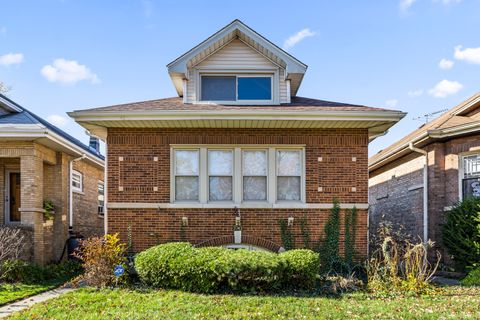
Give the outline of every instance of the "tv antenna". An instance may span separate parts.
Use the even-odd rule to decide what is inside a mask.
[[[443,109],[441,110],[440,110],[429,113],[413,118],[413,120],[420,120],[424,119],[425,124],[429,122],[433,116],[437,115],[438,114],[443,113],[449,109]]]

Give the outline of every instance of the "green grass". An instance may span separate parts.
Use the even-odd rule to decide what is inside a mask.
[[[58,285],[58,283],[29,284],[17,283],[19,284],[0,284],[0,306],[8,303],[40,293],[48,290],[52,289]]]
[[[343,319],[347,318],[376,319],[419,319],[480,318],[480,288],[451,287],[444,290],[439,294],[429,296],[384,298],[376,297],[363,293],[346,294],[339,298],[321,296],[313,297],[273,296],[204,295],[167,290],[138,290],[120,289],[108,290],[82,289],[64,295],[58,298],[36,306],[19,314],[14,315],[11,319]]]

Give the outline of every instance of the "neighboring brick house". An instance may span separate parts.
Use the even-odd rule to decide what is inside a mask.
[[[137,252],[161,242],[186,240],[198,245],[218,245],[265,249],[278,252],[282,246],[279,220],[288,219],[292,225],[297,247],[301,247],[300,222],[305,217],[311,237],[315,242],[321,237],[335,197],[341,202],[342,213],[356,205],[358,212],[356,248],[361,257],[367,253],[368,147],[369,140],[384,132],[404,116],[402,112],[296,97],[307,66],[273,44],[239,21],[235,20],[167,66],[178,97],[76,111],[69,113],[78,123],[106,141],[107,155],[107,229],[109,233],[119,233],[125,242],[130,229],[134,248]]]
[[[98,149],[98,140],[91,139],[91,146],[87,146],[41,118],[4,96],[0,94],[0,213],[0,226],[15,226],[21,228],[26,238],[25,252],[23,258],[41,264],[57,261],[61,256],[68,234],[69,226],[74,232],[87,236],[104,234],[102,198],[104,175],[104,159]],[[56,209],[52,219],[46,219],[43,201],[50,200]]]
[[[370,220],[371,230],[375,230],[383,215],[388,220],[405,227],[407,232],[414,236],[435,240],[444,257],[447,254],[442,246],[441,226],[444,221],[445,211],[458,201],[467,196],[480,196],[480,94],[476,94],[431,122],[424,125],[378,153],[369,159],[369,180]]]

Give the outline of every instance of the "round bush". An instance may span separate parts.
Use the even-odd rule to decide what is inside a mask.
[[[474,269],[471,271],[469,273],[465,278],[461,280],[461,284],[465,286],[480,286],[480,267],[476,267],[478,268]]]
[[[294,250],[288,253],[278,254],[260,251],[232,250],[220,247],[195,248],[188,243],[169,243],[153,247],[138,254],[135,260],[135,267],[140,278],[145,284],[156,287],[170,288],[207,293],[216,292],[227,289],[227,290],[243,292],[272,291],[282,288],[287,283],[305,287],[314,283],[319,264],[318,254],[308,250]]]
[[[315,283],[316,278],[320,265],[320,258],[319,254],[307,249],[298,249],[285,252],[279,255],[283,260],[286,266],[285,269],[285,275],[284,277],[287,284],[294,284],[298,286],[307,288],[312,287]]]

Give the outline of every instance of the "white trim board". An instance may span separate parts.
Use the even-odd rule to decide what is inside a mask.
[[[333,209],[333,203],[257,203],[253,204],[253,203],[230,204],[222,203],[214,204],[216,203],[207,203],[203,204],[197,203],[155,203],[133,202],[111,202],[106,205],[110,209],[182,209],[186,208],[193,209],[232,209],[236,207],[240,208],[262,209],[266,208],[281,209]],[[368,203],[344,203],[340,204],[340,209],[353,209],[354,207],[358,209],[368,209],[369,205]]]

